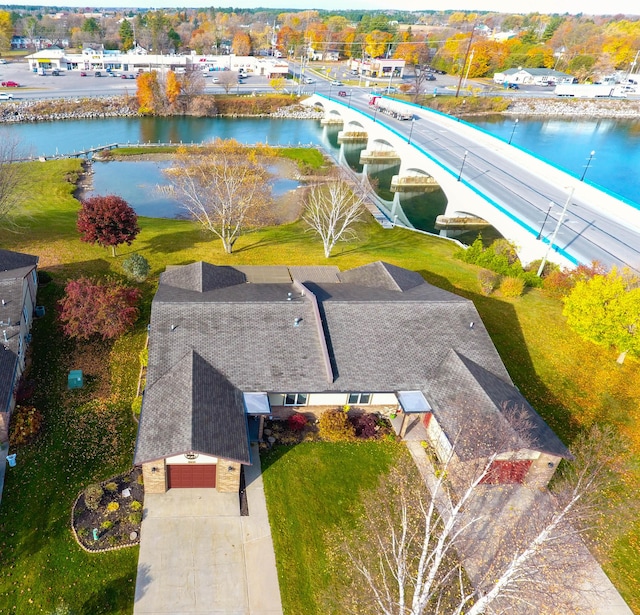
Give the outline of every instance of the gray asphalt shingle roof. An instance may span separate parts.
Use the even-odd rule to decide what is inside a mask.
[[[189,351],[160,378],[146,388],[135,456],[136,464],[175,454],[194,452],[211,455],[246,463],[250,460],[242,393],[196,352]],[[146,411],[147,407],[154,409],[162,408],[161,412]]]
[[[238,393],[261,391],[276,393],[369,392],[424,391],[438,374],[446,380],[449,353],[468,358],[493,378],[466,377],[473,388],[481,381],[496,388],[499,381],[514,389],[508,374],[472,302],[424,282],[419,274],[384,263],[375,263],[344,272],[331,268],[260,268],[253,273],[249,267],[233,268],[200,263],[171,269],[164,273],[152,305],[147,383],[135,460],[159,458],[195,447],[199,431],[184,432],[183,424],[194,410],[176,409],[191,402],[188,394],[178,389],[194,384],[188,379],[189,366],[178,368],[192,352]],[[215,379],[204,379],[209,392],[202,395],[202,403],[210,408],[208,422],[202,423],[201,429],[217,429],[216,416],[230,403]],[[230,452],[223,438],[204,439],[210,454],[223,457]],[[224,434],[238,445],[247,434],[234,422],[239,432],[234,436]],[[284,283],[286,276],[291,280],[312,279],[302,286],[297,282]],[[460,380],[451,379],[452,389],[460,389]],[[324,347],[330,358],[331,370],[327,370]],[[174,441],[168,435],[174,429],[180,436]],[[319,310],[315,310],[312,294],[316,296]]]
[[[539,451],[566,458],[571,458],[569,451],[515,387],[458,352],[450,350],[425,389],[425,395],[432,407],[434,415],[450,442],[455,442],[456,454],[463,460],[486,457],[496,452],[507,452],[527,449]]]
[[[26,254],[4,250],[0,250],[0,343],[4,346],[0,350],[0,411],[7,411],[10,406],[11,397],[14,392],[18,361],[20,330],[20,322],[22,318],[24,280],[37,265],[38,257]]]

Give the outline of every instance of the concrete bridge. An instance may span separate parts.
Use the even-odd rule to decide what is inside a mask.
[[[483,131],[449,116],[396,100],[382,99],[390,107],[404,106],[399,116],[414,116],[411,120],[399,120],[369,105],[367,96],[349,98],[348,103],[316,93],[302,104],[324,108],[323,124],[340,125],[339,141],[343,160],[343,144],[359,142],[364,146],[360,160],[367,175],[372,164],[394,166],[399,170],[391,185],[396,197],[385,213],[402,224],[410,225],[400,206],[399,193],[432,189],[438,185],[447,197],[445,218],[479,218],[488,222],[501,234],[515,244],[520,258],[524,264],[544,257],[563,266],[574,266],[596,260],[608,266],[625,266],[640,271],[640,206],[609,193]]]

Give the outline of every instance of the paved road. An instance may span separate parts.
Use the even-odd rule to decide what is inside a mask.
[[[557,170],[525,158],[525,154],[499,140],[489,139],[463,126],[434,114],[416,109],[414,122],[399,121],[378,112],[376,120],[389,125],[399,132],[418,144],[436,160],[495,202],[503,206],[532,228],[532,239],[541,231],[541,237],[548,243],[562,214],[563,205],[568,202],[567,212],[554,243],[582,262],[587,263],[596,260],[607,265],[627,266],[640,271],[640,227],[630,225],[630,219],[616,219],[604,210],[599,202],[603,195],[594,189],[584,190],[578,179],[565,174],[559,183]],[[346,104],[371,116],[373,112],[368,104],[368,96],[357,88],[350,88]],[[336,101],[336,87],[330,94],[324,84],[321,88]],[[571,199],[571,188],[576,186],[580,188]]]

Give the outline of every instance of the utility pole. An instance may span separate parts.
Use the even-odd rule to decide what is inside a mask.
[[[471,34],[464,58],[464,62],[461,70],[456,92],[455,97],[459,97],[459,93],[460,91],[465,68],[467,64],[467,61],[469,57],[477,23],[477,21],[473,23]]]

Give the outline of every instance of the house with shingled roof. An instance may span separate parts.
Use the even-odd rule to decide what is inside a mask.
[[[33,318],[38,283],[37,276],[38,257],[30,255],[6,250],[0,250],[0,342],[3,346],[3,350],[0,354],[0,443],[8,442],[8,430],[10,417],[16,402],[15,393],[21,376],[25,368],[25,360],[27,348],[30,338],[30,330]]]
[[[178,487],[215,487],[222,492],[238,490],[242,465],[251,464],[249,441],[260,437],[264,416],[285,417],[294,411],[318,416],[324,409],[345,406],[391,416],[397,432],[405,438],[429,439],[443,456],[454,446],[459,463],[498,453],[490,482],[527,482],[534,479],[545,485],[560,459],[571,454],[514,386],[472,302],[427,283],[419,274],[381,261],[344,271],[332,266],[220,266],[199,262],[170,268],[163,273],[152,306],[149,330],[149,360],[134,461],[143,468],[146,492],[159,492]],[[526,433],[511,420],[511,409],[526,417]]]

